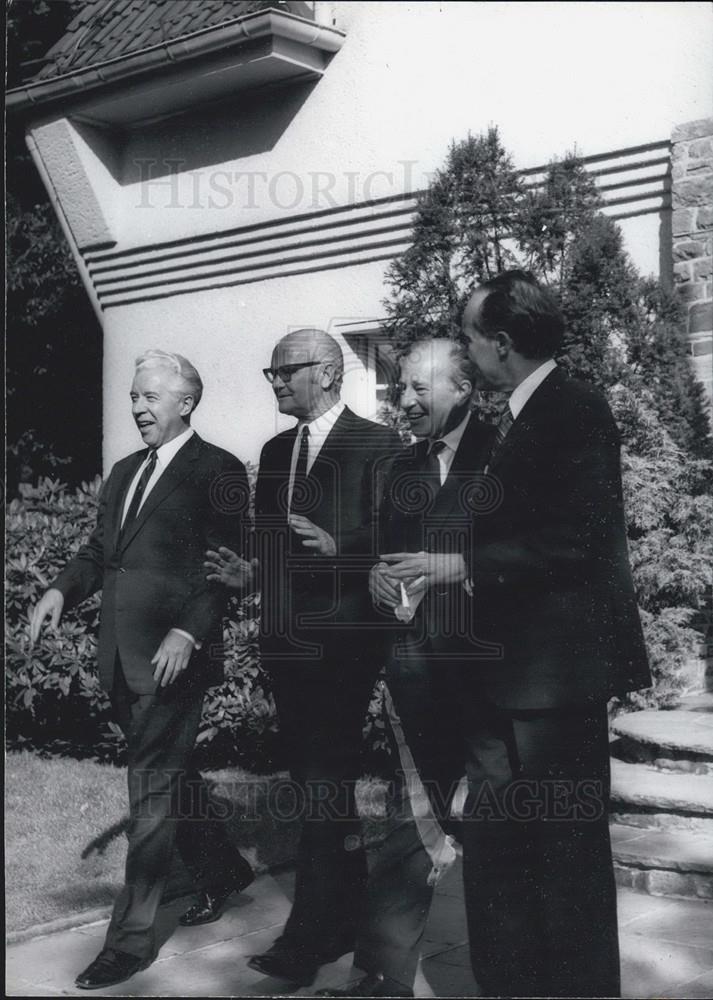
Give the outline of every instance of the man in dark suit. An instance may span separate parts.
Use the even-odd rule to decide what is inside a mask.
[[[462,328],[483,387],[511,393],[499,424],[487,472],[500,501],[476,517],[468,573],[473,583],[479,640],[496,644],[502,653],[469,669],[466,727],[469,787],[464,826],[464,877],[472,962],[476,978],[484,994],[507,996],[619,996],[620,985],[615,888],[608,827],[609,777],[607,699],[650,684],[650,676],[628,559],[621,479],[619,434],[604,396],[594,387],[566,376],[553,360],[563,334],[563,319],[551,295],[526,272],[511,270],[481,285],[466,304]]]
[[[55,580],[31,613],[31,638],[34,643],[47,617],[55,629],[64,610],[103,590],[98,652],[100,681],[110,695],[113,712],[127,740],[130,822],[125,884],[116,901],[103,948],[95,961],[76,980],[81,989],[101,989],[125,980],[155,959],[154,921],[168,871],[174,839],[203,892],[224,897],[253,880],[249,864],[228,844],[222,824],[206,817],[207,789],[190,761],[197,734],[205,689],[222,680],[222,623],[225,589],[205,579],[203,568],[204,550],[228,544],[241,551],[248,506],[248,485],[244,466],[232,455],[201,440],[190,426],[190,417],[201,397],[202,383],[196,370],[183,356],[151,350],[138,359],[131,391],[132,413],[146,447],[115,464],[102,490],[96,527],[88,541]]]
[[[283,932],[268,951],[249,960],[252,968],[302,986],[312,982],[320,965],[352,950],[366,867],[353,791],[361,772],[362,730],[381,661],[382,640],[368,592],[368,572],[376,556],[375,515],[381,467],[401,443],[396,432],[355,415],[340,399],[343,365],[342,349],[328,333],[310,328],[289,333],[277,345],[265,374],[273,388],[280,412],[296,418],[296,425],[268,441],[261,453],[255,503],[254,565],[259,567],[261,598],[261,657],[272,679],[280,730],[303,821],[298,853],[294,904]],[[218,578],[232,557],[230,553],[211,553],[209,559]],[[240,585],[240,560],[233,585]],[[251,569],[242,561],[246,579]]]
[[[412,344],[400,360],[399,402],[418,442],[393,459],[379,515],[381,561],[371,569],[371,595],[392,626],[384,690],[398,761],[385,837],[371,865],[365,908],[355,951],[355,965],[368,973],[365,978],[343,990],[321,991],[320,996],[412,996],[421,943],[436,882],[456,857],[449,833],[452,800],[465,766],[459,714],[463,699],[460,678],[464,654],[471,660],[476,653],[473,607],[466,566],[472,539],[472,491],[485,462],[493,430],[476,419],[471,409],[476,376],[463,344],[447,338],[425,338]],[[400,569],[398,581],[391,573],[392,564]]]

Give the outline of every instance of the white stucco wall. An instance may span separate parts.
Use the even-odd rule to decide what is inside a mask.
[[[88,151],[77,143],[96,197],[115,234],[117,255],[142,246],[207,234],[427,186],[429,174],[443,163],[449,143],[496,123],[517,167],[538,165],[572,150],[584,156],[669,138],[673,124],[709,115],[713,10],[708,3],[537,3],[340,2],[319,5],[322,18],[331,10],[347,40],[317,84],[293,84],[281,95],[237,95],[222,104],[121,135],[107,134]],[[279,428],[271,392],[261,373],[275,341],[291,328],[308,324],[332,328],[334,317],[381,317],[385,263],[379,262],[112,307],[105,312],[105,467],[140,444],[128,411],[128,392],[135,356],[152,345],[178,350],[191,358],[203,375],[207,390],[194,422],[200,433],[249,460],[256,460],[262,443]],[[653,214],[622,222],[627,247],[641,272],[658,273],[660,216]],[[371,409],[365,371],[352,355],[344,396],[360,413]],[[92,129],[83,129],[82,142],[92,144]]]
[[[153,124],[130,136],[123,149],[121,173],[114,182],[121,244],[178,238],[287,214],[426,186],[429,174],[442,163],[450,141],[496,124],[518,167],[536,165],[575,149],[581,156],[667,138],[674,124],[709,114],[713,12],[708,3],[441,3],[361,2],[333,4],[337,25],[348,33],[343,47],[314,89],[291,85],[291,106],[276,130],[266,124],[275,107],[253,96],[247,104],[237,97],[222,108],[206,109],[183,120]],[[184,162],[173,179],[157,165],[168,159]],[[148,186],[139,180],[151,171],[155,179]]]
[[[370,318],[362,307],[383,297],[383,266],[377,263],[323,274],[280,279],[247,286],[210,291],[166,301],[143,303],[107,312],[104,348],[104,467],[107,471],[118,458],[143,446],[131,416],[129,394],[134,358],[151,346],[176,351],[189,357],[199,370],[206,390],[192,423],[200,435],[245,459],[256,463],[263,443],[293,422],[278,413],[272,391],[261,370],[269,365],[273,344],[291,329],[313,325],[329,330],[345,348],[344,400],[358,412],[369,417],[371,405],[365,369],[346,343],[337,325],[345,319]]]

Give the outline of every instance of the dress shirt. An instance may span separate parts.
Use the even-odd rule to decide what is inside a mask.
[[[312,421],[300,420],[297,426],[297,432],[292,452],[288,492],[288,507],[291,507],[292,495],[300,445],[302,428],[306,425],[309,427],[307,469],[307,474],[309,474],[314,463],[320,452],[326,438],[345,409],[345,403],[339,399],[331,408]]]
[[[178,452],[187,442],[194,433],[193,428],[189,427],[185,431],[156,449],[156,466],[152,475],[147,484],[139,505],[139,513],[147,497]],[[141,464],[131,483],[124,502],[121,524],[123,524],[135,491],[142,473],[149,460],[148,455],[146,460]],[[202,644],[197,641],[191,634],[181,629],[173,628],[172,630],[190,639],[196,648],[200,649]]]
[[[156,449],[156,466],[153,473],[146,486],[139,507],[139,512],[147,497],[158,481],[160,477],[178,452],[194,433],[193,428],[189,427],[185,431]],[[148,456],[138,469],[126,495],[122,513],[122,527],[131,502],[142,473],[149,460]]]
[[[553,359],[549,359],[533,371],[515,388],[509,399],[509,408],[515,421],[529,399],[544,380],[557,366]]]
[[[469,410],[461,422],[453,429],[445,435],[432,440],[429,445],[429,449],[438,441],[443,442],[444,446],[438,453],[437,457],[439,464],[440,485],[442,486],[445,482],[464,433],[471,416],[471,411]]]

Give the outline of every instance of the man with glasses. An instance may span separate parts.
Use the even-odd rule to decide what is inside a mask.
[[[397,433],[354,414],[340,399],[343,370],[343,354],[337,342],[322,330],[301,328],[278,342],[265,375],[271,384],[280,412],[296,418],[296,425],[267,442],[262,451],[256,493],[253,565],[224,550],[208,554],[211,577],[241,587],[257,571],[261,593],[261,651],[263,664],[271,672],[280,727],[303,825],[298,854],[294,905],[283,932],[268,951],[249,960],[252,968],[298,985],[310,985],[320,966],[353,949],[358,911],[367,874],[354,798],[365,716],[380,666],[382,641],[368,592],[368,573],[376,558],[375,517],[386,462],[401,447]]]

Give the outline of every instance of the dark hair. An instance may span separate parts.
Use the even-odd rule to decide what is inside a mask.
[[[513,269],[504,272],[478,286],[477,291],[486,291],[487,295],[480,308],[478,324],[485,336],[492,337],[499,331],[504,331],[511,337],[515,351],[527,359],[549,358],[556,352],[561,343],[564,333],[564,320],[559,306],[554,297],[548,290],[538,283],[532,274],[523,270]]]

